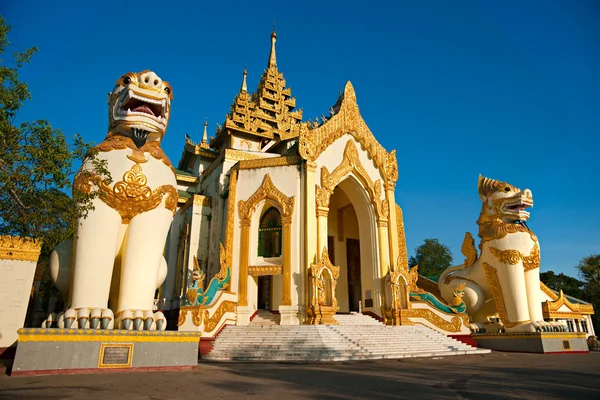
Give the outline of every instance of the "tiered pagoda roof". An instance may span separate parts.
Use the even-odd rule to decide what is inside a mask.
[[[296,100],[291,94],[291,88],[286,86],[286,82],[282,74],[277,68],[275,48],[276,32],[271,33],[271,49],[267,68],[262,75],[256,92],[252,95],[248,93],[246,81],[247,71],[244,69],[242,86],[234,101],[223,125],[219,127],[215,138],[211,143],[211,148],[219,145],[225,136],[232,134],[239,133],[267,139],[290,139],[298,136],[300,129],[300,123],[302,119],[302,110],[294,111]]]

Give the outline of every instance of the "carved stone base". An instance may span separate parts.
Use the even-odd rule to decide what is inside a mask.
[[[237,325],[249,325],[252,317],[254,313],[254,310],[252,310],[247,306],[237,306],[236,308],[237,320]]]
[[[280,305],[279,307],[280,319],[280,325],[300,325],[299,312],[297,307]]]
[[[327,306],[320,306],[316,307],[308,307],[306,311],[307,317],[304,324],[311,325],[327,324],[328,325],[338,325],[337,321],[334,317],[337,311],[337,307]]]
[[[473,334],[473,338],[476,340],[478,347],[501,351],[536,353],[588,353],[588,348],[585,333],[546,332],[548,333],[510,333],[488,334]]]
[[[86,329],[77,330],[67,329],[34,329],[27,328],[18,330],[19,340],[11,375],[37,375],[113,371],[137,369],[160,370],[192,368],[197,365],[198,345],[201,334],[197,332],[153,331],[96,330]]]

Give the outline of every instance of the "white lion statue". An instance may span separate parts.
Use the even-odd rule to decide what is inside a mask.
[[[464,264],[447,269],[441,275],[438,283],[441,294],[445,301],[451,301],[456,287],[465,284],[463,301],[471,320],[478,332],[485,328],[488,333],[501,331],[514,332],[555,331],[549,323],[543,321],[540,293],[539,267],[540,263],[540,250],[537,237],[528,227],[526,223],[530,215],[527,209],[533,206],[532,192],[528,189],[521,190],[507,183],[480,176],[478,184],[479,195],[482,202],[481,214],[478,220],[480,243],[480,255],[478,256],[472,236],[467,232],[462,247],[462,251],[466,258]]]
[[[76,240],[60,243],[52,253],[50,263],[51,274],[67,305],[67,311],[58,315],[52,315],[43,323],[43,327],[57,326],[68,328],[91,329],[166,330],[166,320],[161,312],[152,312],[155,291],[165,279],[167,270],[163,254],[166,238],[177,204],[176,176],[172,165],[160,146],[168,124],[173,93],[171,86],[150,70],[137,73],[127,73],[118,80],[114,89],[109,95],[109,131],[104,141],[96,147],[98,159],[105,160],[112,183],[95,173],[91,160],[86,160],[75,178],[74,187],[84,192],[98,191],[99,196],[93,200],[94,209],[78,222]]]

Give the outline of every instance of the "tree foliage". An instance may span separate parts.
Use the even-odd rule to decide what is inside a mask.
[[[424,243],[416,248],[414,256],[411,256],[409,260],[409,267],[413,267],[418,264],[419,270],[419,274],[425,276],[439,276],[446,269],[452,265],[453,256],[449,248],[445,245],[440,243],[437,238],[424,239]]]
[[[580,279],[582,279],[584,283],[582,299],[593,304],[595,314],[592,317],[593,322],[596,335],[600,335],[600,258],[600,254],[592,254],[592,255],[585,257],[581,260],[576,268],[578,269]]]
[[[562,290],[566,294],[570,295],[577,298],[583,299],[584,282],[577,279],[564,274],[564,273],[555,274],[553,271],[549,271],[540,273],[540,280],[550,288],[558,291]]]
[[[80,216],[85,216],[92,207],[92,199],[97,196],[97,192],[87,194],[76,191],[70,196],[71,181],[77,164],[87,156],[91,158],[96,171],[110,180],[104,163],[96,160],[90,146],[77,134],[70,142],[61,130],[52,128],[47,121],[40,120],[16,124],[16,116],[22,105],[32,97],[27,84],[19,79],[19,71],[26,64],[30,63],[32,57],[38,50],[36,46],[14,54],[11,62],[5,62],[5,53],[10,44],[8,37],[11,28],[0,15],[0,234],[39,238],[43,241],[42,256],[47,255],[58,242],[73,236],[76,228],[74,223]]]

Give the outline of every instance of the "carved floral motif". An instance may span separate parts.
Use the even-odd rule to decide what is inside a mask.
[[[0,236],[0,259],[8,260],[31,261],[37,261],[41,251],[41,241],[39,240],[26,237],[20,237],[4,235],[5,236]]]

